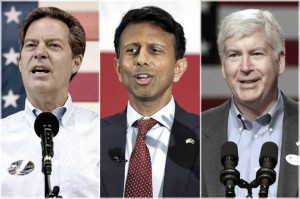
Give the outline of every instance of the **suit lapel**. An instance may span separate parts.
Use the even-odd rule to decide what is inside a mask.
[[[189,178],[198,178],[194,181],[199,181],[199,171],[192,170],[198,165],[199,170],[199,153],[200,149],[199,136],[199,120],[194,122],[189,123],[190,121],[190,116],[182,109],[176,104],[174,122],[172,127],[172,131],[170,137],[167,157],[166,161],[164,182],[163,195],[165,197],[178,197],[183,196],[185,191],[186,185]],[[186,139],[192,138],[196,142],[193,144],[186,144]],[[199,183],[197,185],[195,182],[195,190],[199,189]]]
[[[221,145],[227,141],[227,135],[228,117],[230,105],[230,100],[229,100],[219,108],[213,110],[214,115],[209,112],[202,116],[202,154],[201,158],[202,168],[202,194],[213,196],[220,197],[225,197],[225,190],[224,185],[221,184],[220,179],[220,173],[223,168],[220,161]]]
[[[123,196],[125,161],[118,161],[114,159],[115,154],[120,157],[125,157],[126,133],[126,110],[115,116],[110,117],[101,122],[101,139],[101,161],[102,165],[101,170],[101,189],[106,193],[106,197],[123,197]]]
[[[298,148],[296,144],[298,140],[298,104],[294,102],[289,99],[282,93],[283,98],[284,102],[284,113],[282,143],[280,163],[279,179],[278,186],[278,197],[295,197],[298,192],[298,166],[290,165],[285,159],[287,155],[292,154],[298,155]]]

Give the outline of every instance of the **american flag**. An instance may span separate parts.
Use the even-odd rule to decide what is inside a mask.
[[[286,68],[284,74],[279,77],[279,88],[286,94],[293,99],[298,100],[298,51],[298,1],[288,2],[283,1],[281,2],[261,2],[257,1],[249,2],[239,1],[241,2],[202,2],[201,5],[201,35],[202,33],[201,42],[201,95],[202,111],[219,105],[230,98],[231,94],[226,82],[223,78],[221,72],[221,67],[218,54],[216,42],[216,36],[218,29],[217,29],[220,22],[226,16],[232,12],[239,10],[251,8],[256,8],[270,11],[276,18],[283,29],[286,41]]]
[[[20,25],[27,15],[34,9],[38,7],[48,6],[52,6],[60,8],[70,13],[80,21],[86,31],[87,39],[87,46],[86,51],[81,68],[78,73],[72,81],[70,87],[70,93],[75,104],[87,108],[99,113],[99,45],[99,4],[97,1],[81,2],[77,1],[73,2],[63,1],[58,2],[32,1],[28,2],[24,1],[20,2],[14,1],[2,1],[1,13],[2,25],[2,43],[1,82],[1,118],[7,117],[9,115],[24,109],[24,104],[26,96],[18,66],[18,58],[19,54],[18,41],[18,32]]]
[[[183,27],[187,41],[186,57],[188,61],[188,66],[187,70],[179,82],[173,84],[173,95],[178,104],[188,111],[198,114],[200,113],[200,0],[171,0],[173,1],[165,0],[156,1],[158,0],[136,0],[132,1],[126,0],[121,1],[100,1],[100,32],[101,70],[100,74],[101,94],[101,117],[111,115],[119,112],[123,110],[127,104],[128,98],[127,91],[119,81],[114,68],[114,57],[115,57],[113,41],[114,37],[114,32],[120,22],[123,15],[129,10],[135,8],[139,8],[151,5],[160,7],[170,13],[176,21],[180,23]]]

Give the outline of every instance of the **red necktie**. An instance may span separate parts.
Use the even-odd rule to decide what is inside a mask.
[[[138,134],[136,139],[136,143],[131,155],[129,166],[126,185],[126,192],[125,197],[146,198],[153,198],[152,183],[152,174],[151,159],[149,151],[145,142],[146,134],[158,121],[151,119],[146,120],[140,120],[136,122],[138,125]]]

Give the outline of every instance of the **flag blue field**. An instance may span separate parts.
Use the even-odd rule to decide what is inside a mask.
[[[19,47],[18,46],[18,31],[20,24],[28,14],[31,11],[38,6],[37,2],[2,2],[2,43],[1,41],[2,47],[2,101],[1,106],[2,114],[2,118],[3,118],[11,114],[24,109],[24,104],[26,96],[24,88],[18,66]]]

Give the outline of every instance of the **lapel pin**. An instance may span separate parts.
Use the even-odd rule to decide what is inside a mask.
[[[297,166],[300,165],[300,157],[298,155],[290,154],[286,156],[286,160],[289,164]]]
[[[195,142],[196,141],[191,138],[187,138],[189,139],[186,139],[186,144],[194,144]]]
[[[26,175],[30,173],[34,170],[34,163],[28,160],[20,160],[13,162],[8,169],[8,173],[12,175],[20,175],[18,176]]]

